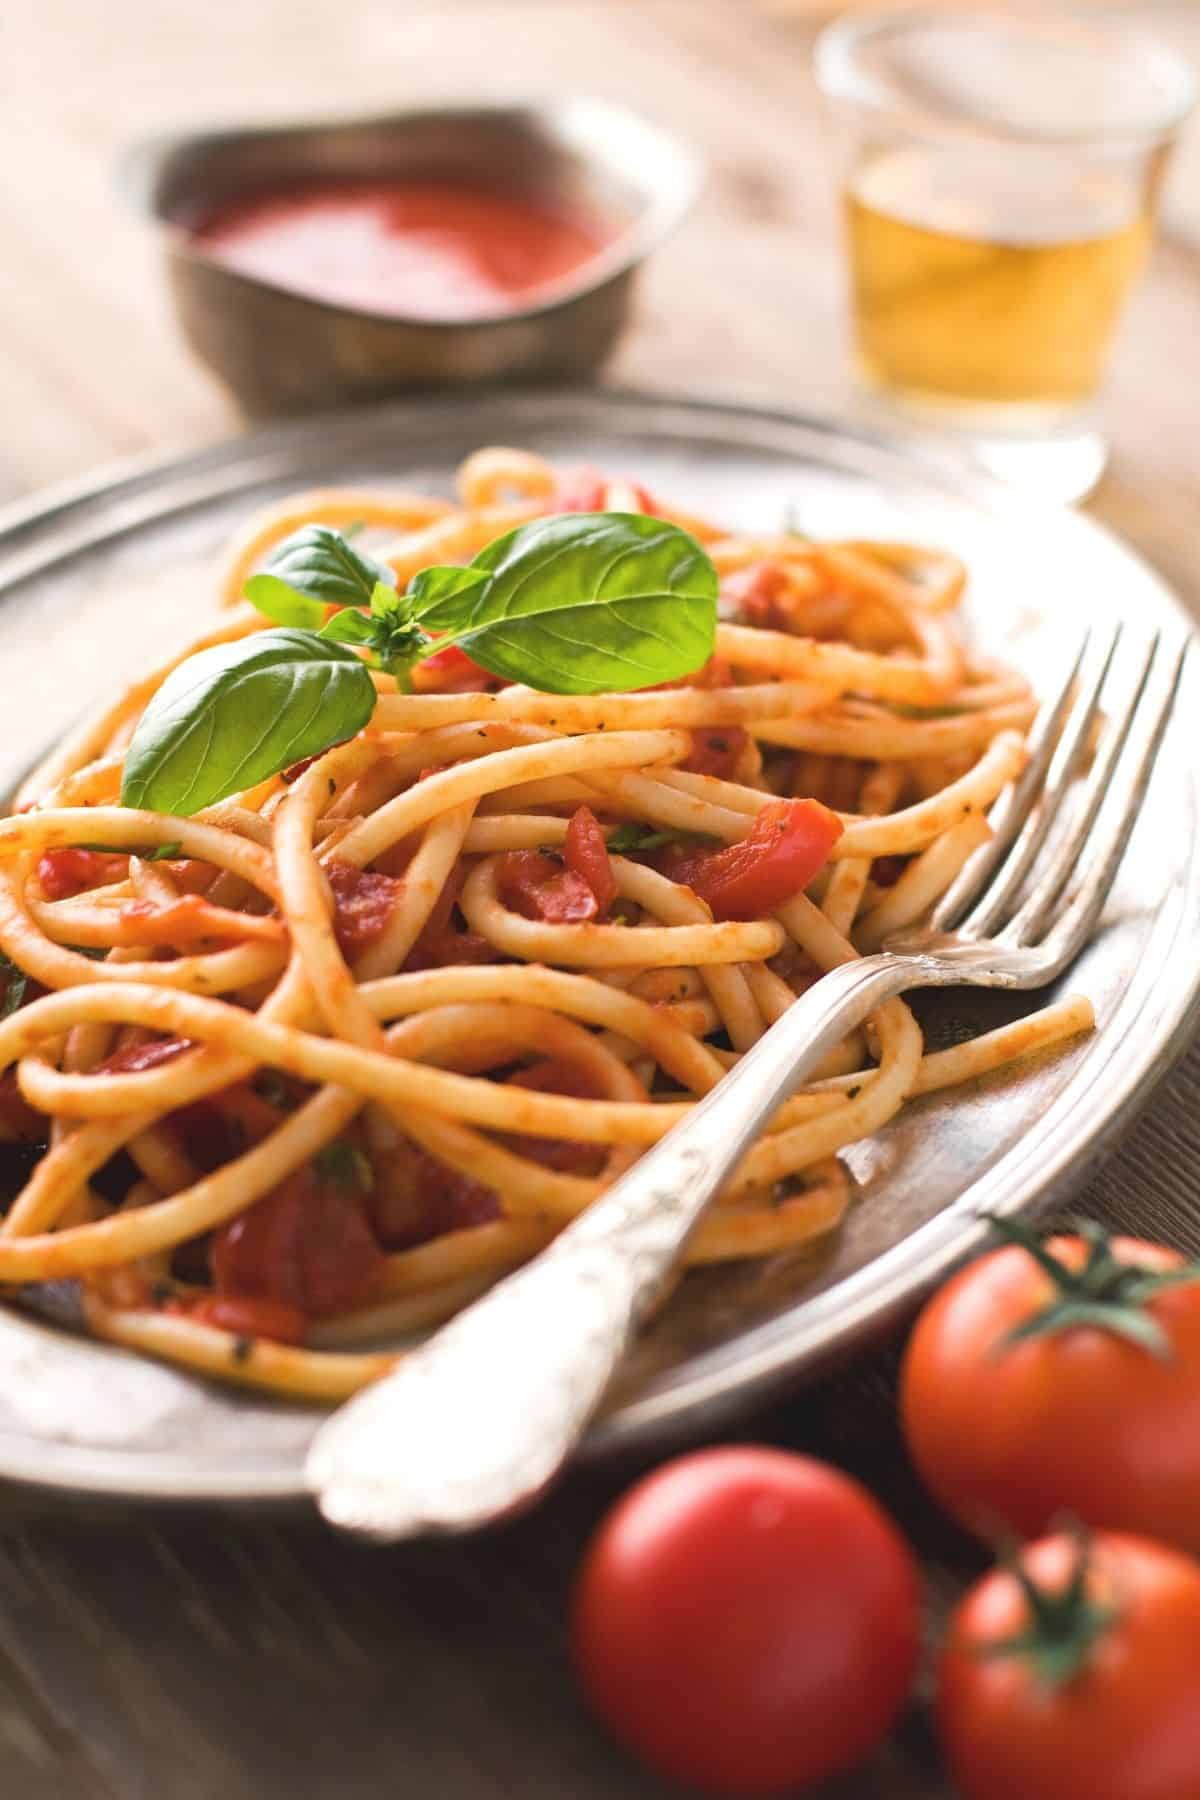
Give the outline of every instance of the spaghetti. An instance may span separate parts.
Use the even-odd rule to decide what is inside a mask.
[[[25,784],[0,843],[0,1144],[31,1170],[0,1227],[0,1283],[79,1279],[90,1326],[100,1335],[222,1378],[314,1400],[336,1401],[390,1366],[399,1338],[441,1321],[539,1249],[689,1108],[821,972],[870,949],[929,908],[988,834],[987,809],[1021,767],[1035,700],[1019,674],[966,653],[950,620],[966,576],[953,556],[906,545],[739,537],[662,504],[629,482],[561,475],[536,456],[488,448],[459,470],[458,501],[328,490],[291,499],[253,523],[231,554],[221,596],[234,610],[198,647],[235,644],[264,624],[240,599],[248,576],[300,524],[366,522],[401,585],[432,563],[465,561],[513,526],[570,511],[655,514],[693,533],[722,579],[714,657],[685,680],[625,693],[550,694],[491,675],[454,646],[415,664],[412,693],[381,672],[368,725],[314,758],[186,817],[119,805],[125,753],[169,669],[140,682],[55,752]],[[836,1229],[851,1196],[839,1150],[883,1126],[910,1097],[963,1081],[1090,1027],[1089,1004],[1072,998],[954,1049],[926,1055],[912,1012],[892,1000],[785,1106],[743,1161],[688,1249],[692,1265],[765,1256],[815,1243]]]

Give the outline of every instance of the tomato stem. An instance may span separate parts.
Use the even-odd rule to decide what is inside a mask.
[[[1097,1221],[1079,1220],[1075,1227],[1088,1248],[1083,1267],[1074,1270],[1034,1231],[1021,1221],[988,1213],[988,1221],[997,1236],[1028,1253],[1052,1282],[1054,1291],[1046,1305],[1008,1332],[996,1346],[998,1355],[1014,1345],[1075,1328],[1090,1327],[1116,1334],[1157,1358],[1167,1360],[1172,1355],[1168,1338],[1160,1322],[1147,1310],[1149,1302],[1162,1290],[1200,1280],[1200,1263],[1191,1262],[1167,1270],[1152,1270],[1115,1254],[1111,1235]]]
[[[1038,1585],[1022,1562],[1018,1551],[1003,1557],[1002,1564],[1019,1584],[1029,1609],[1029,1627],[1009,1638],[979,1646],[979,1655],[986,1658],[1019,1657],[1030,1663],[1041,1686],[1052,1692],[1072,1681],[1086,1665],[1096,1644],[1107,1634],[1119,1616],[1117,1607],[1090,1599],[1088,1585],[1091,1563],[1091,1541],[1084,1527],[1075,1527],[1076,1559],[1069,1580],[1059,1591]]]

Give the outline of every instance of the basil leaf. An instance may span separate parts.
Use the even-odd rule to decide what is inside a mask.
[[[370,646],[374,646],[378,633],[377,623],[373,618],[353,607],[347,607],[338,611],[320,628],[319,636],[326,640]]]
[[[636,854],[676,844],[710,845],[720,842],[715,837],[678,828],[666,828],[658,829],[642,826],[630,821],[619,826],[607,840],[607,849],[618,854]]]
[[[23,1004],[28,986],[28,976],[6,955],[0,951],[0,1021],[10,1016]]]
[[[244,595],[264,616],[279,624],[295,628],[320,629],[324,623],[326,610],[323,604],[296,590],[278,576],[268,573],[260,573],[250,578],[245,585]]]
[[[79,848],[107,855],[123,855],[136,854],[141,861],[164,861],[178,859],[182,854],[182,845],[178,842],[173,842],[150,849],[142,849],[132,852],[126,847],[95,843],[80,845]]]
[[[370,603],[370,613],[373,618],[402,623],[406,625],[411,623],[414,617],[411,599],[407,594],[401,595],[395,587],[378,580],[372,591]]]
[[[488,672],[553,693],[584,693],[634,690],[687,675],[708,660],[714,648],[718,581],[710,558],[691,536],[663,519],[628,513],[572,513],[535,520],[503,536],[477,556],[470,567],[491,577],[479,590],[441,588],[438,603],[420,615],[424,625],[441,624],[454,609],[453,639]]]
[[[166,678],[141,718],[126,755],[121,795],[123,805],[189,815],[355,734],[369,721],[376,700],[369,670],[352,650],[303,630],[277,629],[206,649],[187,659]]]
[[[488,573],[476,567],[450,566],[436,566],[420,571],[410,583],[407,594],[414,616],[431,632],[453,631],[469,621],[471,602],[478,598],[491,579]]]
[[[300,595],[321,603],[345,606],[369,605],[377,582],[394,589],[397,579],[389,566],[353,547],[340,532],[323,525],[310,523],[280,542],[267,560],[266,573]],[[251,589],[260,578],[253,576],[244,591],[257,604]],[[308,619],[284,622],[309,624]]]

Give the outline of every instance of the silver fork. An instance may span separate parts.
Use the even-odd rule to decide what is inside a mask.
[[[1158,637],[1132,659],[1132,687],[1123,705],[1107,707],[1108,724],[1081,790],[1080,775],[1121,635],[1119,626],[1097,645],[1085,638],[1054,698],[1043,708],[1032,730],[1028,765],[993,810],[994,837],[973,856],[923,929],[889,938],[885,951],[838,966],[792,1006],[707,1097],[529,1265],[504,1281],[339,1411],[315,1436],[307,1476],[327,1520],[378,1541],[472,1529],[516,1511],[541,1495],[581,1437],[637,1330],[714,1196],[773,1113],[845,1034],[885,1002],[913,988],[964,985],[1034,990],[1055,980],[1092,938],[1133,827],[1178,689],[1188,641],[1166,650]],[[1074,816],[1063,811],[1063,800],[1080,788]]]

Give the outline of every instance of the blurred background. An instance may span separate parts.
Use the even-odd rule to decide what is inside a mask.
[[[0,27],[0,141],[8,174],[0,195],[5,241],[0,320],[0,499],[84,470],[115,456],[206,441],[239,427],[234,403],[184,349],[171,311],[153,234],[115,192],[113,162],[123,145],[146,132],[346,114],[451,99],[593,94],[627,103],[693,141],[710,162],[708,185],[682,229],[647,264],[633,322],[606,371],[615,383],[720,391],[817,412],[845,405],[848,383],[834,181],[809,62],[814,35],[840,9],[814,0],[239,0],[237,5],[201,0],[41,0],[9,9]],[[1200,135],[1195,121],[1173,165],[1151,281],[1140,283],[1125,321],[1106,405],[1120,458],[1153,479],[1161,499],[1181,498],[1178,443],[1190,430],[1175,383],[1153,379],[1163,356],[1200,377]],[[1137,17],[1176,46],[1200,59],[1200,10],[1192,0],[1150,0],[1105,10]],[[1134,495],[1118,500],[1129,529],[1138,528]]]

